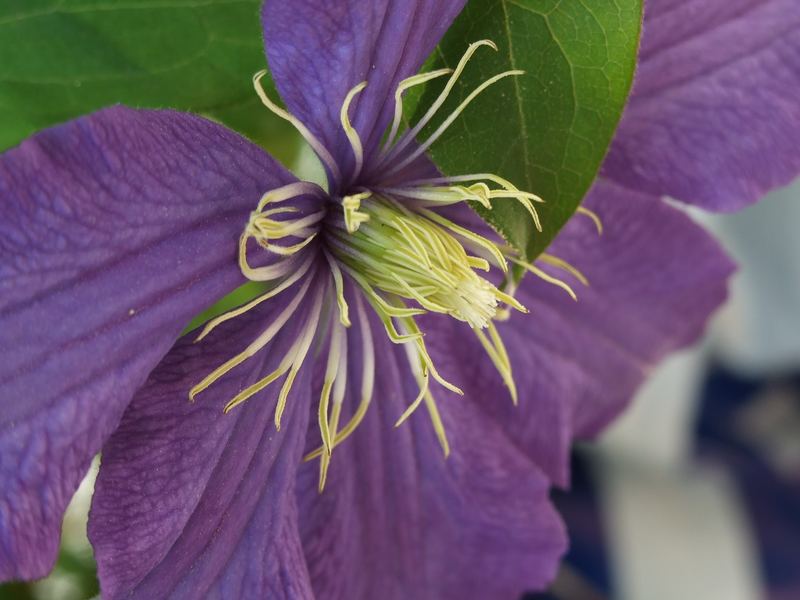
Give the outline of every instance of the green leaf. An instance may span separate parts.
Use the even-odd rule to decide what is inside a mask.
[[[471,0],[441,43],[431,65],[455,67],[470,42],[488,38],[498,44],[498,53],[483,47],[474,56],[442,111],[448,113],[485,79],[507,70],[518,69],[526,71],[522,76],[506,78],[479,96],[431,149],[432,158],[444,172],[451,175],[490,171],[511,180],[516,186],[541,196],[547,204],[539,205],[544,232],[538,233],[525,209],[514,201],[498,200],[490,212],[478,206],[476,210],[528,259],[533,259],[545,249],[579,205],[594,180],[620,118],[633,79],[642,15],[642,0]],[[423,108],[438,94],[438,89],[428,89],[419,103]]]
[[[10,147],[35,131],[118,102],[137,107],[166,107],[203,113],[234,125],[259,142],[288,128],[259,105],[250,81],[253,73],[265,67],[259,12],[261,0],[3,0],[0,4],[0,124],[0,150]]]

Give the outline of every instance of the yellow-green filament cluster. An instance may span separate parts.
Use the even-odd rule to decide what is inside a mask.
[[[368,214],[359,210],[362,201],[372,196],[372,192],[368,191],[346,196],[342,199],[342,204],[346,229],[350,233],[354,233],[362,223],[366,222],[369,218]]]
[[[541,221],[534,203],[544,203],[539,196],[519,189],[506,179],[490,173],[479,173],[477,174],[435,178],[418,180],[401,187],[390,187],[378,188],[382,193],[418,201],[418,205],[429,207],[441,207],[464,202],[476,202],[491,210],[493,206],[492,201],[498,199],[509,199],[518,201],[528,212],[537,230],[542,231]],[[493,189],[486,183],[487,181],[498,186]],[[474,182],[469,185],[463,185],[469,182]]]
[[[341,264],[360,281],[360,285],[390,296],[411,301],[419,306],[418,312],[426,311],[447,314],[476,328],[484,328],[493,319],[499,302],[505,302],[523,312],[524,307],[475,272],[490,270],[488,259],[467,252],[458,238],[481,250],[501,269],[506,270],[506,263],[501,251],[494,243],[455,224],[433,211],[426,209],[414,211],[391,199],[373,197],[361,208],[367,217],[357,230],[330,228],[329,233],[336,238],[330,246]]]
[[[215,369],[190,389],[189,396],[191,400],[236,367],[252,357],[270,343],[300,307],[309,292],[314,275],[314,255],[301,252],[316,238],[326,209],[303,216],[294,206],[274,206],[301,195],[320,193],[320,189],[312,183],[298,182],[281,187],[264,194],[248,221],[240,238],[239,247],[239,265],[244,275],[250,280],[276,283],[273,288],[243,306],[215,318],[206,325],[196,341],[201,340],[222,323],[245,313],[302,281],[295,295],[281,312],[244,350]],[[294,342],[275,370],[255,383],[240,391],[223,407],[226,413],[285,375],[287,375],[279,395],[275,413],[275,426],[280,429],[281,417],[294,381],[315,337],[325,295],[317,289],[311,303],[302,332]],[[248,242],[252,239],[263,249],[282,258],[277,263],[262,267],[251,267],[248,261]]]

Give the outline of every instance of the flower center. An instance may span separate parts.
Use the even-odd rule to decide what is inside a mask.
[[[373,166],[372,180],[391,183],[357,187],[343,198],[331,198],[317,185],[301,181],[265,193],[246,225],[239,242],[239,266],[247,279],[274,283],[274,287],[258,298],[207,323],[198,341],[219,325],[284,292],[294,294],[283,309],[245,349],[205,377],[189,391],[191,399],[270,343],[292,317],[303,325],[276,370],[241,391],[224,406],[227,412],[283,377],[275,413],[275,426],[279,429],[290,389],[314,341],[327,346],[327,361],[318,407],[321,447],[305,459],[320,458],[320,491],[324,485],[333,448],[342,443],[362,421],[373,396],[376,357],[373,350],[372,325],[365,305],[369,305],[392,342],[403,345],[410,370],[420,391],[395,424],[400,425],[424,404],[446,456],[450,448],[431,388],[431,379],[452,392],[464,394],[437,371],[414,317],[431,312],[450,316],[469,325],[508,388],[514,404],[517,400],[510,359],[494,322],[507,316],[507,306],[521,312],[528,312],[512,295],[513,282],[508,276],[509,261],[576,296],[569,285],[537,265],[524,262],[514,250],[446,217],[442,208],[471,200],[491,209],[493,201],[501,199],[519,202],[526,208],[537,229],[542,230],[534,204],[542,200],[496,175],[485,173],[448,177],[416,178],[406,175],[420,156],[479,93],[503,77],[519,75],[521,71],[508,71],[488,79],[466,98],[423,144],[414,140],[441,107],[472,54],[481,46],[496,48],[490,41],[471,44],[457,67],[416,75],[400,82],[395,97],[395,117]],[[419,122],[400,136],[403,93],[411,87],[450,74],[446,87]],[[361,400],[343,424],[348,368],[349,331],[358,330],[361,360]],[[263,72],[254,77],[255,88],[266,107],[294,124],[327,166],[332,177],[341,183],[341,170],[330,152],[293,116],[274,104],[259,85]],[[340,113],[342,127],[352,147],[354,160],[351,180],[357,182],[366,161],[361,141],[349,118],[350,103],[368,84],[361,82],[346,95]],[[252,267],[247,259],[251,241],[281,259],[268,267]],[[563,260],[543,253],[536,262],[561,270],[585,285],[584,275]],[[303,210],[303,197],[315,196],[321,209]],[[354,301],[356,317],[352,322],[350,306]],[[334,306],[338,308],[338,318],[330,318]],[[599,224],[596,214],[583,211]],[[487,275],[493,268],[500,272],[494,277]]]
[[[429,209],[411,210],[396,200],[373,196],[359,209],[361,198],[350,196],[343,200],[343,223],[335,223],[327,230],[330,249],[337,260],[362,289],[376,289],[392,297],[415,301],[423,310],[447,314],[476,328],[485,328],[495,316],[499,301],[511,299],[475,272],[476,268],[487,272],[490,268],[488,260],[469,253],[451,232],[460,228]],[[487,240],[481,240],[483,249],[488,248],[497,255],[501,253]]]

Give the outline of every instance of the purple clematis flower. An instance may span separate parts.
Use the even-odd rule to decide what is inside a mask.
[[[295,179],[259,148],[217,124],[186,114],[114,107],[37,134],[0,159],[0,488],[0,579],[41,577],[53,566],[63,510],[96,452],[103,452],[89,524],[104,598],[513,598],[550,581],[566,544],[563,528],[548,499],[549,484],[567,484],[567,450],[574,437],[592,435],[617,414],[650,367],[666,353],[697,338],[709,313],[723,300],[731,264],[713,240],[679,211],[657,200],[665,192],[710,208],[731,208],[797,173],[798,151],[782,142],[800,134],[792,90],[797,88],[799,43],[785,23],[799,18],[790,0],[728,2],[690,0],[673,10],[651,1],[639,84],[601,179],[576,217],[535,265],[525,264],[473,215],[463,202],[521,201],[535,220],[535,196],[492,173],[443,177],[425,157],[428,140],[415,141],[429,117],[403,133],[397,116],[403,90],[442,77],[445,96],[472,54],[489,43],[472,44],[456,70],[415,74],[462,6],[464,0],[266,2],[263,14],[268,62],[287,111],[281,109],[255,84],[266,106],[298,127],[327,167],[328,190]],[[248,278],[273,284],[265,295],[208,323],[199,335],[179,336],[190,318]],[[533,271],[512,296],[503,274],[509,261]],[[741,52],[743,24],[761,62],[780,66],[780,79]],[[731,79],[760,92],[756,98],[731,92]],[[759,144],[730,145],[731,136],[754,133]],[[587,277],[578,304],[563,296]],[[670,19],[683,11],[695,17],[670,28]],[[714,44],[697,67],[697,46]],[[741,118],[714,120],[723,107]],[[597,215],[605,227],[602,237],[593,228]],[[693,121],[704,127],[697,146]]]

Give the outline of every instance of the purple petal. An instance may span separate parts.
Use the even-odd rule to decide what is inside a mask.
[[[789,183],[800,171],[800,103],[797,98],[800,85],[800,4],[795,0],[687,0],[678,5],[668,0],[649,0],[636,86],[605,165],[606,175],[627,186],[657,195],[667,195],[714,210],[732,211],[761,197],[771,188]]]
[[[432,348],[441,370],[466,392],[468,398],[476,398],[486,414],[496,420],[509,437],[559,485],[568,484],[569,447],[574,435],[584,436],[594,434],[622,410],[646,375],[665,355],[697,339],[709,315],[726,297],[726,281],[734,267],[715,241],[683,213],[658,200],[609,183],[598,182],[585,203],[599,214],[606,230],[599,236],[588,218],[576,214],[548,250],[581,270],[591,283],[588,288],[562,274],[547,269],[571,283],[579,298],[575,303],[562,290],[531,276],[525,278],[517,295],[531,314],[515,314],[498,328],[510,355],[520,403],[515,407],[494,368],[469,330],[459,324],[435,323],[435,331],[428,327]]]
[[[374,329],[376,364],[375,396],[363,422],[351,437],[335,448],[324,493],[317,493],[317,462],[306,465],[299,474],[298,487],[302,538],[316,598],[351,600],[519,598],[525,590],[543,587],[553,576],[566,543],[563,527],[548,499],[548,485],[536,467],[510,444],[497,424],[482,416],[472,403],[438,389],[435,393],[451,447],[451,455],[445,459],[424,406],[398,429],[393,424],[417,393],[403,349],[388,342],[377,325]],[[359,399],[358,383],[349,388],[344,411]],[[359,364],[361,348],[351,342],[349,363]],[[311,448],[320,438],[315,426],[310,436]],[[350,376],[358,380],[359,369],[351,366]]]
[[[575,402],[574,425],[577,436],[590,436],[599,431],[623,410],[642,381],[665,356],[696,341],[704,333],[709,316],[727,299],[729,278],[735,270],[735,265],[714,238],[682,212],[655,198],[633,192],[600,180],[585,201],[585,206],[599,214],[606,230],[599,237],[588,218],[573,218],[548,251],[580,268],[590,282],[589,288],[574,284],[580,298],[576,304],[552,286],[531,277],[519,296],[531,311],[537,336],[552,355],[559,356],[555,364],[577,363],[584,374]]]
[[[117,424],[128,401],[194,314],[243,282],[236,263],[237,237],[260,194],[290,177],[262,151],[235,134],[198,117],[166,111],[139,111],[116,107],[40,133],[0,157],[0,198],[4,215],[0,223],[0,579],[31,578],[46,575],[55,560],[63,510],[102,443]]]
[[[309,405],[309,368],[301,371],[289,397],[279,433],[272,422],[280,383],[276,383],[229,413],[221,412],[227,400],[275,368],[293,340],[293,331],[284,332],[266,348],[199,395],[193,404],[187,400],[187,390],[206,374],[244,348],[268,324],[270,312],[283,307],[279,301],[259,311],[252,311],[227,323],[196,345],[188,335],[179,341],[133,399],[118,428],[103,449],[102,462],[90,515],[89,535],[95,550],[103,598],[311,598],[298,532],[294,495],[295,475],[306,434]]]
[[[352,151],[340,124],[340,108],[347,93],[360,82],[367,80],[369,85],[352,103],[350,115],[364,145],[365,156],[369,157],[378,144],[394,110],[394,90],[401,80],[416,73],[461,9],[465,0],[405,0],[401,2],[350,0],[331,2],[327,0],[265,0],[262,16],[266,50],[270,68],[277,87],[290,112],[301,120],[332,154],[343,169],[352,164]]]

